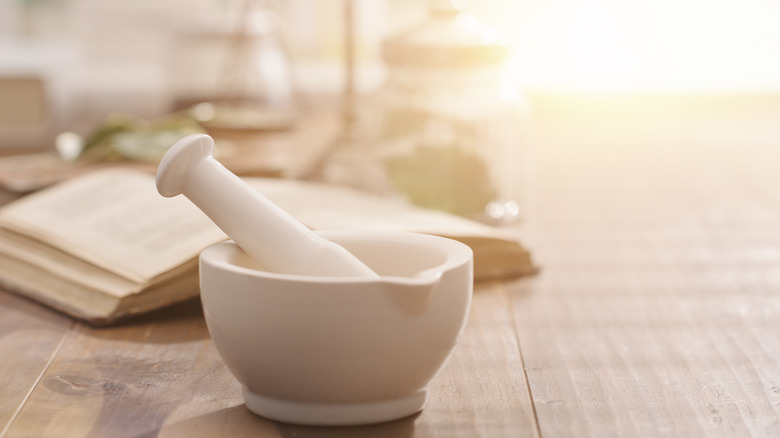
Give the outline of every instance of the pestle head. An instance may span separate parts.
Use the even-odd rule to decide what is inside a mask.
[[[193,134],[181,139],[168,150],[159,164],[156,176],[156,186],[160,194],[166,197],[171,197],[182,193],[185,179],[188,172],[190,164],[204,158],[213,156],[214,142],[210,136],[205,134]]]

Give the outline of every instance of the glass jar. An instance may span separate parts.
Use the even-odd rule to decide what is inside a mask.
[[[505,67],[508,51],[497,39],[494,31],[459,9],[434,5],[427,21],[418,27],[386,40],[383,46],[383,57],[387,67],[386,85],[374,96],[372,130],[375,135],[373,156],[383,172],[388,190],[416,204],[490,222],[511,223],[522,217],[526,174],[526,156],[529,112],[525,100],[514,83],[509,81]]]

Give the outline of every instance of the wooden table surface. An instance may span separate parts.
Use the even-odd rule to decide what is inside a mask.
[[[428,406],[418,415],[397,421],[368,427],[320,428],[278,424],[253,415],[242,404],[239,388],[218,357],[206,329],[197,300],[113,328],[93,329],[17,296],[0,291],[0,437],[242,437],[598,437],[623,436],[780,437],[780,98],[769,96],[699,97],[690,100],[673,96],[569,98],[550,96],[537,102],[538,128],[531,216],[519,231],[543,269],[536,277],[477,285],[467,328],[453,357],[431,385]]]

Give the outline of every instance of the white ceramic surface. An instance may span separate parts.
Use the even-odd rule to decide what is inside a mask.
[[[388,421],[414,414],[422,409],[426,399],[426,387],[451,353],[464,327],[470,304],[473,285],[473,256],[470,248],[454,240],[415,233],[332,231],[319,233],[350,250],[383,278],[375,279],[299,276],[265,272],[233,242],[219,243],[204,250],[200,257],[201,294],[205,317],[215,345],[228,368],[241,384],[247,407],[257,414],[277,421],[315,425],[353,425]]]
[[[183,194],[204,212],[218,226],[247,253],[274,272],[303,275],[336,276],[349,276],[373,278],[379,277],[344,248],[320,237],[243,181],[223,166],[213,157],[214,141],[209,135],[195,134],[183,138],[168,150],[158,166],[156,184],[160,194],[167,197]]]

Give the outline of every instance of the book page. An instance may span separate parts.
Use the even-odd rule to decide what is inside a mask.
[[[407,203],[383,198],[346,187],[327,184],[290,180],[255,178],[244,178],[250,185],[301,222],[314,229],[360,229],[419,232],[451,237],[462,237],[495,239],[516,242],[516,237],[512,232],[480,223],[447,213],[416,207]]]
[[[225,239],[224,233],[204,214],[187,199],[182,196],[166,199],[157,193],[153,176],[136,171],[115,169],[95,172],[60,184],[25,197],[4,207],[0,212],[0,226],[38,239],[116,274],[140,283],[159,275],[191,259],[207,246]]]
[[[167,281],[174,277],[188,274],[197,270],[197,259],[193,258],[160,275],[153,278],[151,283],[139,283],[108,271],[60,249],[51,246],[43,242],[0,227],[0,253],[38,268],[39,272],[37,276],[53,276],[59,279],[81,285],[120,298],[140,292],[152,284]]]
[[[516,232],[491,226],[447,213],[413,206],[400,200],[391,200],[346,187],[326,184],[289,180],[251,179],[247,177],[247,182],[297,219],[311,228],[321,230],[344,230],[355,229],[385,231],[405,231],[432,234],[455,239],[469,246],[474,251],[474,279],[480,281],[501,278],[512,278],[536,273],[538,268],[533,261],[530,253],[520,242]]]

